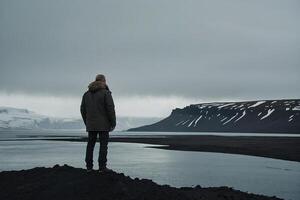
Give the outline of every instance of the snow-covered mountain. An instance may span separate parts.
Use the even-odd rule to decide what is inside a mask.
[[[0,130],[5,130],[28,129],[85,129],[82,119],[70,118],[55,118],[42,115],[33,112],[26,109],[22,109],[9,107],[0,107]],[[147,124],[157,122],[162,118],[125,117],[117,117],[117,126],[115,130],[126,130],[130,128]]]
[[[34,129],[40,127],[37,125],[48,117],[41,115],[40,115],[26,109],[22,109],[9,107],[0,107],[0,129]]]
[[[158,122],[153,124],[131,129],[128,131],[179,131],[190,132],[188,131],[200,132],[204,131],[211,132],[250,132],[279,133],[300,133],[300,99],[293,99],[287,100],[270,100],[256,101],[234,102],[222,102],[206,103],[191,105],[181,109],[177,108],[173,110],[170,116]]]

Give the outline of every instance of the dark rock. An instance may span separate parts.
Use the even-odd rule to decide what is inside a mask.
[[[201,186],[199,185],[197,185],[193,188],[197,189],[201,189]]]
[[[56,165],[53,166],[54,169],[56,169],[60,167],[57,163]]]
[[[180,200],[205,199],[207,200],[224,199],[237,200],[244,199],[267,200],[278,200],[278,198],[246,193],[226,187],[218,187],[204,188],[197,186],[194,188],[188,187],[176,188],[165,185],[161,186],[150,180],[137,178],[132,179],[116,172],[101,174],[97,172],[88,173],[83,169],[76,168],[65,165],[62,166],[56,165],[52,168],[46,168],[42,167],[19,171],[0,172],[0,199],[11,200],[19,199],[26,200],[54,200],[86,200],[94,200],[98,199],[107,200],[159,200],[165,199]]]

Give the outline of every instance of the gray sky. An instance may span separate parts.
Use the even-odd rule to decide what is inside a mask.
[[[111,0],[104,1],[50,0],[0,0],[0,98],[0,104],[21,106],[20,94],[26,103],[22,106],[30,105],[33,98],[73,98],[74,102],[78,101],[89,83],[98,72],[106,75],[111,89],[123,115],[141,115],[136,109],[129,112],[124,108],[136,104],[142,104],[140,109],[145,108],[145,115],[167,115],[159,113],[150,113],[154,106],[168,110],[173,107],[203,101],[242,100],[290,98],[300,98],[300,0],[253,0],[249,1],[233,0],[206,0],[156,0],[152,1],[132,0],[123,1]],[[166,107],[167,99],[175,103]],[[151,98],[156,103],[150,107]]]

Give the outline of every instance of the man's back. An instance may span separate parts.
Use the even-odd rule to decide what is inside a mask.
[[[99,81],[93,81],[89,86],[89,91],[85,92],[82,99],[81,108],[81,113],[84,121],[86,125],[86,131],[110,131],[114,128],[116,124],[116,120],[114,104],[113,99],[110,92],[108,88],[103,82]]]

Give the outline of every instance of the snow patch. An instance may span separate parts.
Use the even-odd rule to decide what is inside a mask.
[[[193,124],[196,119],[195,117],[194,121],[193,119],[188,126],[189,127]]]
[[[228,123],[238,115],[240,113],[236,113],[236,114],[224,123],[222,124],[224,125]]]
[[[206,107],[206,105],[198,105],[198,107],[197,105],[198,109],[202,109]]]
[[[201,114],[195,122],[194,127],[196,126],[198,122],[202,117],[202,116]]]
[[[179,122],[174,125],[177,126],[184,122],[186,120],[183,120]]]
[[[259,101],[254,104],[248,107],[249,108],[253,108],[258,106],[266,102],[267,101]]]
[[[243,113],[239,118],[234,121],[235,122],[239,121],[241,119],[246,115],[246,111],[243,111]]]
[[[222,122],[228,118],[226,117],[222,119],[221,122]]]
[[[292,110],[296,111],[300,111],[300,106],[295,106]]]
[[[189,119],[187,120],[180,125],[184,125],[189,121],[191,120]]]
[[[270,116],[275,110],[276,109],[268,109],[268,110],[267,114],[262,117],[261,120],[262,120]]]
[[[223,108],[227,106],[234,105],[234,103],[228,103],[230,104],[227,104],[217,107],[220,108],[218,109]]]
[[[293,119],[294,115],[292,115],[290,116],[288,121],[291,122]]]
[[[263,113],[261,111],[259,114],[258,112],[258,116],[259,116]]]

